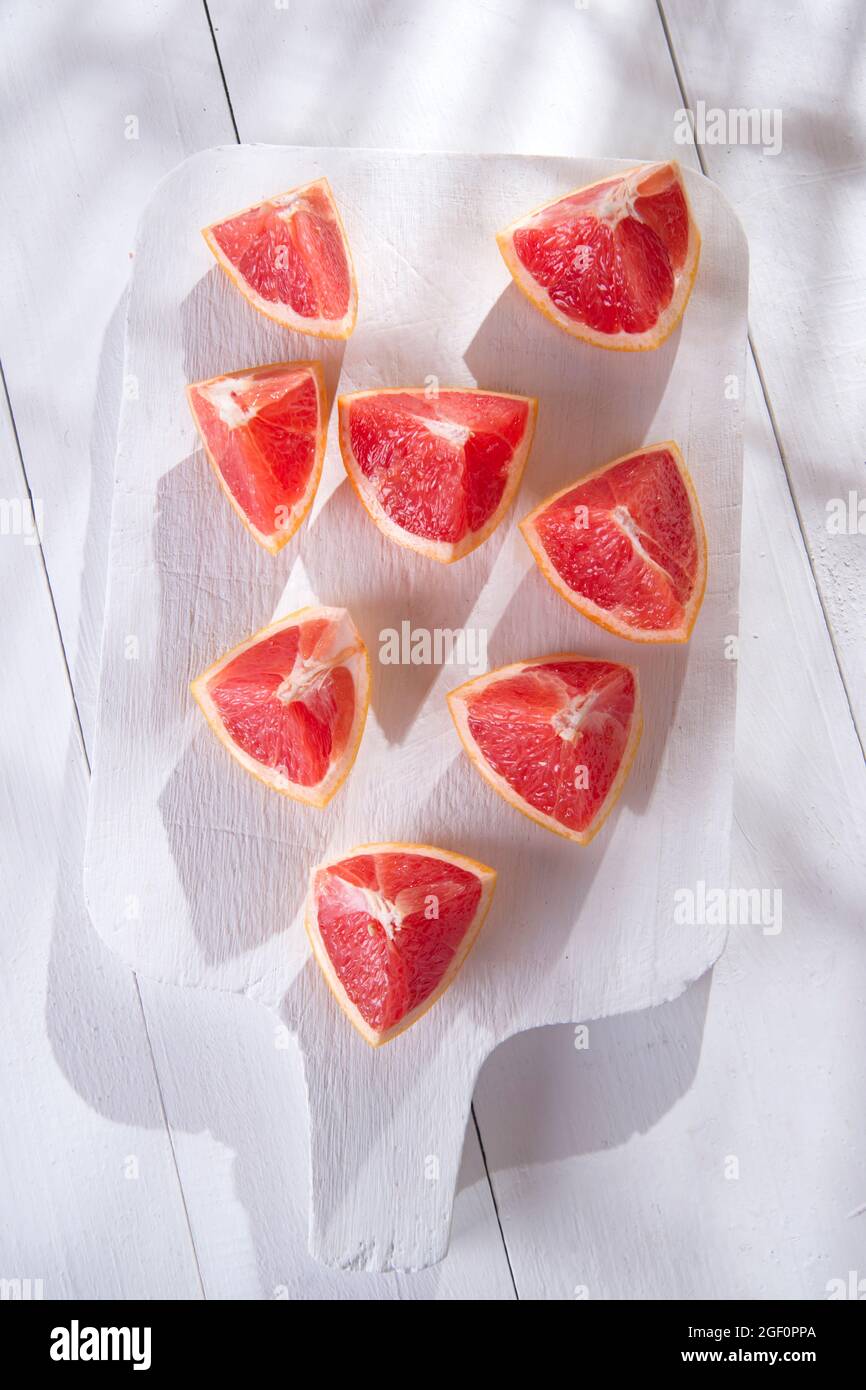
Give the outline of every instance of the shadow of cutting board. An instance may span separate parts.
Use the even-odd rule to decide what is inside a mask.
[[[280,1013],[303,1054],[311,1113],[311,1251],[328,1264],[371,1270],[421,1268],[443,1257],[468,1111],[477,1072],[491,1049],[518,1030],[644,1008],[670,999],[711,966],[723,947],[724,929],[677,910],[681,890],[727,886],[734,740],[737,608],[748,253],[741,228],[717,187],[696,174],[686,176],[704,247],[695,289],[680,330],[656,353],[618,354],[585,347],[546,322],[516,291],[495,246],[494,232],[523,211],[629,162],[254,146],[213,149],[186,161],[159,186],[141,222],[132,276],[111,537],[107,607],[85,870],[89,909],[98,933],[138,971],[162,982],[243,993]],[[540,424],[516,508],[482,549],[452,567],[441,567],[384,541],[353,497],[340,461],[333,418],[322,482],[310,520],[276,559],[258,548],[231,512],[201,455],[184,397],[186,382],[258,363],[316,355],[324,362],[329,392],[434,381],[537,394]],[[622,800],[593,846],[582,849],[535,826],[503,803],[470,768],[451,724],[443,695],[473,672],[465,665],[387,665],[378,660],[383,632],[466,629],[466,661],[492,665],[563,650],[636,662],[645,706],[645,735]],[[416,1028],[373,1052],[343,1018],[310,957],[301,917],[310,867],[325,856],[364,842],[395,839],[441,844],[492,864],[500,876],[490,916],[460,978]],[[618,454],[669,436],[679,441],[699,491],[710,540],[709,582],[702,612],[688,648],[642,648],[603,633],[562,603],[538,574],[514,523],[542,497]],[[312,601],[348,605],[371,650],[374,699],[358,761],[347,784],[323,813],[284,800],[242,772],[215,741],[188,693],[188,682],[220,654],[273,618]],[[344,217],[359,278],[360,320],[348,344],[322,343],[287,332],[256,314],[215,266],[197,229],[235,209],[324,174],[329,178]]]

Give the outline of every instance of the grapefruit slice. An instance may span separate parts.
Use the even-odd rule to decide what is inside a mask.
[[[217,260],[252,306],[267,317],[299,332],[327,338],[347,338],[354,329],[357,310],[357,287],[347,238],[328,181],[323,178],[251,206],[203,229],[203,236]]]
[[[273,554],[279,551],[297,530],[312,504],[321,474],[326,438],[326,396],[321,365],[314,361],[271,364],[217,377],[187,386],[187,398],[208,459],[231,504],[256,540]]]
[[[649,446],[611,462],[545,500],[519,526],[546,580],[570,603],[588,618],[611,632],[634,641],[680,643],[688,641],[703,598],[707,571],[706,535],[695,490],[677,445],[671,441]]]
[[[643,726],[637,673],[633,668],[613,662],[566,654],[518,662],[467,682],[448,695],[449,708],[458,733],[475,768],[506,801],[538,824],[577,843],[586,844],[595,836],[617,800],[635,755]]]
[[[497,527],[517,492],[530,449],[537,415],[536,398],[474,389],[442,389],[430,397],[423,388],[399,388],[352,393],[338,398],[340,446],[348,476],[365,509],[382,532],[396,542],[443,563],[452,563],[478,547]]]
[[[220,742],[244,768],[273,789],[306,804],[321,808],[330,800],[348,774],[357,754],[369,704],[370,672],[366,648],[346,609],[310,606],[277,621],[228,652],[191,684],[191,691]]]
[[[495,884],[495,871],[469,858],[430,846],[394,842],[361,846],[313,870],[305,922],[314,953],[339,1006],[370,1045],[379,1046],[414,1024],[448,988],[467,957],[487,914]]]
[[[665,341],[681,318],[689,298],[699,262],[700,240],[678,163],[645,164],[567,194],[535,210],[497,235],[498,246],[518,287],[543,314],[574,337],[601,347],[629,351],[655,348]]]

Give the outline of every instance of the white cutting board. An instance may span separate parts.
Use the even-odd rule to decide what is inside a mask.
[[[473,1084],[487,1053],[516,1031],[556,1022],[589,1020],[668,1001],[712,965],[725,943],[722,927],[675,921],[676,890],[728,886],[736,672],[730,640],[737,630],[748,249],[741,228],[715,184],[685,173],[704,247],[697,282],[681,327],[659,351],[614,354],[579,344],[551,325],[514,288],[495,244],[494,231],[540,203],[635,161],[422,154],[264,146],[203,151],[161,183],[141,221],[132,274],[85,876],[89,912],[100,935],[138,971],[159,981],[245,993],[276,1010],[299,1042],[307,1074],[311,1138],[311,1250],[329,1264],[372,1270],[421,1268],[443,1257]],[[234,516],[200,452],[184,396],[185,383],[258,363],[315,355],[323,359],[330,393],[404,384],[478,385],[539,396],[538,432],[515,509],[480,551],[446,568],[383,540],[356,500],[341,465],[333,416],[323,477],[311,517],[277,558],[259,549]],[[379,664],[380,632],[415,627],[486,632],[488,666],[565,650],[638,663],[646,731],[622,800],[589,849],[558,839],[513,811],[471,770],[451,723],[443,695],[471,674],[464,668]],[[392,839],[435,843],[479,858],[500,872],[493,906],[475,949],[450,992],[413,1029],[376,1052],[343,1019],[310,955],[301,917],[309,870],[319,859],[359,843]],[[543,497],[614,456],[671,436],[680,443],[702,499],[710,550],[707,594],[689,647],[646,648],[606,635],[571,610],[542,580],[514,523]],[[283,799],[244,773],[217,743],[188,693],[188,682],[216,657],[270,620],[312,601],[348,606],[371,650],[374,694],[360,755],[347,783],[323,813]],[[345,221],[359,281],[359,325],[346,345],[287,333],[252,310],[213,262],[198,229],[240,207],[323,175],[329,178]]]

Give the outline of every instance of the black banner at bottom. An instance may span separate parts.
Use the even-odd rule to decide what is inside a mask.
[[[285,1302],[52,1302],[0,1300],[0,1325],[8,1347],[13,1338],[17,1367],[64,1376],[98,1374],[101,1368],[141,1375],[189,1370],[220,1373],[290,1375],[303,1337],[305,1365],[314,1342],[305,1338],[306,1318],[299,1324]],[[610,1370],[666,1371],[675,1367],[806,1365],[830,1372],[850,1365],[863,1341],[863,1306],[854,1302],[580,1302],[571,1308],[563,1328],[580,1363],[593,1354]],[[353,1331],[345,1311],[340,1320],[339,1341],[346,1347],[348,1371],[359,1352],[362,1323]],[[378,1319],[370,1320],[370,1303],[365,1301],[367,1337],[378,1343],[382,1329]],[[486,1337],[475,1357],[485,1360],[498,1349]],[[330,1374],[337,1363],[330,1340],[325,1353]],[[403,1321],[400,1336],[410,1335],[410,1325]]]

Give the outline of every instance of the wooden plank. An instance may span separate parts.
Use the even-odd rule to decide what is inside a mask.
[[[866,10],[859,0],[774,0],[758,5],[746,0],[704,7],[698,23],[691,0],[662,0],[688,101],[697,116],[702,101],[706,130],[713,136],[713,109],[765,112],[762,143],[704,143],[700,150],[707,172],[725,189],[742,218],[750,242],[752,270],[751,309],[752,337],[801,524],[862,744],[866,738],[866,523],[862,421],[866,412],[866,374],[863,369],[862,310],[866,281],[861,248],[866,202],[862,154],[855,135],[866,120]],[[843,513],[843,530],[835,529],[838,512]],[[736,128],[727,117],[726,139]],[[782,149],[772,152],[777,133]]]
[[[288,4],[239,5],[230,0],[212,0],[208,3],[241,141],[382,148],[656,159],[673,148],[671,112],[675,83],[654,0],[605,0],[605,4],[547,0],[497,0],[494,5],[438,0],[436,4],[383,5],[377,0],[293,0]]]
[[[861,757],[755,372],[749,379],[745,480],[734,885],[781,891],[781,932],[738,926],[713,974],[670,1006],[588,1026],[588,1040],[563,1027],[513,1040],[489,1061],[476,1089],[476,1107],[520,1296],[537,1298],[825,1298],[828,1281],[862,1265],[862,1177],[854,1157],[866,1144],[866,1117],[853,1098],[863,1093],[862,1002],[866,988],[862,899],[866,801]]]
[[[0,1093],[3,1097],[3,1123],[0,1127],[0,1278],[38,1281],[46,1298],[199,1298],[197,1271],[135,982],[130,973],[92,931],[82,902],[80,877],[87,771],[37,538],[25,525],[29,504],[5,398],[0,402],[0,493],[4,522],[0,543],[0,583],[4,597],[6,659],[0,677],[0,801],[4,808],[4,885],[0,903]]]
[[[3,124],[3,161],[5,173],[4,274],[0,287],[0,345],[32,491],[43,519],[45,560],[86,739],[95,699],[117,414],[123,383],[120,357],[130,252],[140,206],[156,182],[192,148],[232,134],[204,12],[188,7],[182,15],[170,6],[96,3],[86,9],[14,2],[4,8],[4,90],[11,114]],[[147,1283],[136,1274],[137,1256],[126,1280],[108,1239],[102,1249],[79,1233],[75,1209],[115,1212],[113,1168],[105,1175],[96,1163],[82,1181],[83,1162],[41,1195],[44,1212],[15,1225],[20,1258],[45,1246],[54,1206],[65,1212],[50,1240],[67,1296],[107,1297],[116,1292],[183,1297],[169,1241],[164,1270],[154,1259]],[[56,911],[56,937],[67,944],[58,961],[66,966],[81,934],[102,975],[99,1005],[110,1017],[112,991],[117,990],[116,1012],[133,998],[139,1031],[129,1025],[115,1056],[124,1059],[125,1077],[110,1072],[118,1114],[124,1088],[130,1112],[146,1114],[155,1151],[168,1145],[161,1099],[150,1075],[149,1092],[140,1075],[153,1067],[139,997],[129,971],[103,950],[89,928],[79,888],[87,793],[83,760],[77,785],[59,762],[58,786],[71,785],[62,803],[70,821],[63,834],[65,890]],[[43,1042],[54,1047],[62,1074],[85,1076],[90,1063],[87,1031],[67,1026]],[[32,1151],[59,1144],[67,1112],[60,1107],[57,1133],[42,1109],[30,1109]],[[175,1175],[172,1201],[148,1203],[146,1238],[157,1240],[161,1222],[171,1228],[179,1199]],[[45,663],[58,659],[57,631],[44,629]],[[187,1296],[200,1296],[196,1272]],[[29,1159],[18,1156],[20,1173],[29,1172]],[[61,975],[56,991],[70,988]]]
[[[4,182],[4,273],[0,282],[0,350],[30,486],[42,509],[45,556],[85,737],[89,745],[97,681],[117,415],[121,397],[124,296],[138,215],[156,183],[192,150],[234,137],[203,8],[109,0],[78,6],[13,0],[3,8],[6,119],[2,131]]]

